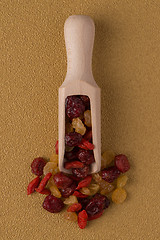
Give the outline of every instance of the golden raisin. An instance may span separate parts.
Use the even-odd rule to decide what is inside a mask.
[[[48,173],[53,173],[53,169],[56,168],[56,164],[53,162],[49,162],[44,166],[43,170],[43,174],[46,175]]]
[[[84,187],[80,189],[80,191],[82,194],[89,195],[91,194],[91,191],[88,189],[90,188]]]
[[[90,189],[90,194],[91,196],[96,194],[99,190],[99,188],[100,188],[98,184],[93,184],[95,183],[91,184],[88,186],[89,191]]]
[[[121,188],[125,186],[128,180],[128,177],[125,175],[121,175],[117,180],[117,188]]]
[[[92,126],[91,119],[91,110],[88,110],[84,112],[85,125],[88,127],[91,127]]]
[[[58,155],[54,153],[53,153],[50,158],[50,162],[54,162],[55,163],[55,167],[57,167],[58,163]]]
[[[108,193],[112,191],[113,191],[114,187],[111,183],[109,183],[104,180],[103,179],[100,183],[99,181],[100,190],[105,190],[106,193]]]
[[[123,203],[125,200],[127,196],[127,194],[125,190],[121,188],[118,188],[114,190],[112,194],[112,201],[117,204]]]
[[[71,205],[75,203],[78,203],[77,197],[72,195],[70,196],[69,197],[65,199],[64,204],[69,205]]]
[[[52,185],[50,188],[51,193],[56,197],[59,198],[61,198],[61,194],[59,190],[56,185]]]
[[[53,170],[52,174],[54,175],[59,172],[59,168],[58,167],[54,169]]]
[[[92,174],[92,176],[95,182],[98,183],[102,181],[102,177],[98,174],[100,173],[94,173],[96,174]]]
[[[86,129],[82,121],[78,118],[74,118],[72,121],[72,125],[74,129],[75,127],[75,132],[80,133],[82,135],[84,135],[86,131]]]
[[[115,154],[112,150],[108,150],[106,151],[102,154],[101,165],[101,169],[103,169],[107,167],[114,159],[115,158]]]
[[[65,125],[65,132],[66,134],[74,131],[73,127],[71,123],[67,122]]]
[[[77,214],[74,212],[65,212],[64,214],[64,218],[67,220],[76,222],[77,220]]]

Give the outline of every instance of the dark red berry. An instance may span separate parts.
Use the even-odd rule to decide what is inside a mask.
[[[81,95],[80,97],[83,102],[85,106],[86,110],[89,109],[90,109],[90,101],[89,97],[85,95]]]
[[[42,206],[43,206],[43,208],[52,213],[56,213],[61,211],[63,209],[64,205],[63,201],[59,198],[56,197],[52,195],[48,195],[45,199]]]
[[[66,112],[67,116],[71,119],[79,117],[85,110],[85,106],[82,100],[77,96],[68,96],[66,99]]]
[[[123,173],[128,171],[130,169],[130,165],[128,159],[125,155],[121,154],[116,156],[115,157],[115,165],[119,170],[120,171]]]
[[[82,167],[84,168],[73,168],[72,171],[73,175],[74,175],[79,178],[84,178],[88,175],[89,171],[89,167],[87,166]]]
[[[82,209],[85,209],[90,200],[89,198],[80,198],[79,197],[78,202],[81,203],[82,207]]]
[[[65,144],[70,147],[78,146],[81,142],[82,140],[82,135],[76,132],[72,132],[65,135]]]
[[[68,177],[61,172],[58,173],[53,176],[54,181],[56,185],[59,189],[63,189],[68,187],[71,186],[72,182],[73,184],[73,180]]]
[[[80,149],[78,153],[78,159],[83,163],[87,165],[89,165],[95,161],[93,151],[88,150]]]
[[[74,181],[71,185],[72,186],[70,186],[66,188],[64,188],[60,190],[63,198],[64,196],[66,198],[73,194],[76,189],[77,185]]]
[[[102,179],[103,179],[108,182],[110,183],[114,181],[116,179],[117,179],[120,174],[120,172],[117,167],[113,166],[112,167],[108,167],[108,168],[101,171],[101,173]]]
[[[78,152],[77,148],[74,148],[73,150],[69,152],[65,152],[65,158],[69,161],[76,160],[77,158],[77,152]]]
[[[43,173],[43,169],[46,164],[46,161],[41,157],[37,158],[35,158],[32,163],[31,166],[32,173],[38,176],[41,176]]]

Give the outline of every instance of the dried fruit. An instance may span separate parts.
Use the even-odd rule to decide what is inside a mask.
[[[84,136],[84,139],[90,142],[92,138],[92,130],[91,130],[87,132],[86,132]]]
[[[43,173],[43,169],[46,163],[47,162],[43,159],[45,158],[38,157],[40,158],[35,158],[32,163],[31,166],[32,173],[38,176],[41,176]]]
[[[72,125],[75,130],[75,132],[80,133],[78,134],[84,135],[86,131],[86,128],[83,123],[79,118],[74,118],[72,121]]]
[[[100,173],[94,173],[96,174],[92,174],[92,176],[94,180],[96,183],[100,183],[102,181],[102,177],[98,174]]]
[[[32,194],[35,190],[35,188],[37,188],[39,184],[40,180],[40,177],[39,176],[37,177],[30,182],[27,188],[27,195],[28,195]]]
[[[58,139],[55,145],[55,151],[58,156]]]
[[[66,134],[74,131],[73,127],[71,123],[67,122],[65,125],[65,132]]]
[[[84,187],[80,189],[80,191],[81,193],[89,196],[90,194],[91,196],[91,193],[89,189],[90,188]]]
[[[54,153],[53,153],[50,158],[50,162],[54,162],[57,168],[58,162],[58,155]]]
[[[89,97],[85,95],[81,95],[80,97],[84,104],[86,109],[89,109],[90,107],[90,101]]]
[[[73,168],[72,171],[73,175],[75,175],[75,176],[80,178],[84,178],[88,175],[89,171],[89,167],[87,166],[82,167],[84,168]]]
[[[96,160],[94,158],[93,151],[81,149],[78,151],[78,155],[77,156],[80,161],[87,165],[93,164],[92,163]]]
[[[50,173],[46,174],[46,175],[41,181],[37,189],[35,190],[38,192],[42,192],[40,191],[44,190],[45,187],[50,178],[51,178],[52,174],[53,173]]]
[[[85,106],[82,100],[77,96],[68,96],[66,99],[66,113],[70,119],[76,118],[80,116],[85,110]]]
[[[76,189],[78,190],[79,189],[86,187],[91,183],[92,177],[91,175],[86,177],[81,181],[80,181]]]
[[[105,190],[105,194],[104,195],[107,193],[111,192],[112,190],[113,192],[114,186],[114,185],[110,184],[112,183],[109,183],[102,179],[102,180],[103,181],[99,182],[100,190]]]
[[[44,166],[43,170],[43,174],[46,175],[48,173],[53,173],[53,170],[57,167],[57,163],[53,162],[46,162],[48,163]]]
[[[69,198],[66,198],[64,202],[64,204],[69,205],[71,205],[75,203],[78,203],[77,197],[73,195],[69,196]]]
[[[64,205],[63,201],[61,199],[57,198],[56,197],[52,195],[48,195],[45,199],[42,206],[43,206],[43,208],[52,213],[56,213],[61,211],[63,209]]]
[[[104,211],[103,209],[102,211],[92,216],[88,217],[88,221],[94,220],[102,216],[102,215]]]
[[[59,168],[58,167],[54,169],[53,168],[52,175],[54,175],[59,172]]]
[[[76,213],[74,212],[65,212],[64,214],[64,218],[67,220],[75,222],[77,222],[77,220],[78,218]]]
[[[75,147],[73,150],[69,152],[65,152],[65,158],[69,161],[76,160],[77,158],[77,150]]]
[[[73,194],[76,189],[77,185],[74,181],[69,187],[61,189],[62,198],[63,197],[65,197],[66,198]]]
[[[83,209],[85,209],[90,200],[89,198],[79,198],[78,200],[80,204],[81,202],[82,208]]]
[[[76,190],[73,194],[73,196],[75,196],[79,198],[85,198],[89,196],[84,194],[83,194],[77,191]]]
[[[100,188],[98,184],[93,184],[95,183],[91,184],[88,186],[89,191],[90,189],[90,194],[91,196],[96,194],[99,190],[99,188]]]
[[[123,176],[118,177],[117,182],[117,188],[121,188],[125,186],[128,180],[128,177],[125,175],[121,175]]]
[[[74,132],[72,132],[65,135],[65,144],[70,147],[76,146],[80,144],[82,140],[82,135],[78,133]]]
[[[114,159],[115,157],[115,153],[113,151],[109,150],[105,151],[102,155],[101,164],[101,169],[103,169],[107,167]]]
[[[62,198],[60,197],[62,196],[60,191],[59,190],[56,185],[54,185],[50,187],[50,190],[53,195],[58,198]]]
[[[80,203],[75,203],[71,205],[67,210],[69,212],[75,212],[81,210],[82,206]]]
[[[75,147],[70,147],[66,145],[65,148],[65,150],[67,153],[72,151],[74,148]]]
[[[91,127],[92,126],[91,119],[91,110],[88,110],[84,112],[84,116],[85,124],[87,127]]]
[[[78,224],[81,229],[84,229],[86,227],[87,223],[88,216],[86,211],[85,210],[81,210],[83,211],[79,212],[78,217]]]
[[[127,196],[127,194],[125,190],[121,188],[118,188],[114,190],[112,194],[112,201],[117,204],[123,203],[125,200]]]
[[[61,189],[69,187],[73,182],[73,180],[68,177],[61,172],[58,173],[53,176],[53,178],[55,183],[58,188]]]
[[[120,171],[123,173],[128,171],[130,169],[130,165],[128,159],[125,155],[121,154],[119,156],[118,154],[115,158],[115,165],[118,169]]]
[[[113,166],[114,167],[110,167],[101,171],[101,173],[102,179],[103,179],[108,182],[110,183],[114,181],[120,174],[120,172],[117,167]]]
[[[65,162],[64,166],[66,170],[67,169],[78,168],[83,168],[84,166],[84,164],[82,162],[78,161],[74,161],[72,162]]]
[[[43,189],[40,193],[39,191],[40,194],[49,195],[51,194],[50,190],[49,190],[45,188],[46,189]],[[36,190],[37,192],[37,189]]]
[[[84,149],[89,150],[93,150],[94,149],[94,145],[88,141],[83,138],[84,139],[82,139],[80,144],[78,144],[78,147]]]

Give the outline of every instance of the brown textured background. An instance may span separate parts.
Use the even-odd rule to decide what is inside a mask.
[[[1,139],[2,147],[0,176],[1,180],[0,207],[0,222],[1,228],[0,236],[2,240],[30,240],[57,239],[126,240],[158,240],[159,232],[159,195],[160,143],[160,1],[94,0],[62,0],[3,0],[1,4],[1,72],[2,111],[1,116],[2,124]],[[66,70],[66,56],[64,43],[63,28],[65,19],[71,14],[84,14],[89,15],[94,19],[96,26],[96,33],[93,57],[93,70],[95,79],[102,90],[102,150],[109,149],[128,154],[131,164],[131,169],[128,174],[129,180],[127,187],[128,197],[125,203],[121,205],[113,205],[106,211],[102,218],[93,222],[84,230],[79,229],[76,224],[64,221],[61,214],[50,214],[41,207],[44,196],[37,194],[27,197],[26,192],[27,183],[33,178],[30,169],[30,163],[35,156],[49,156],[53,151],[55,142],[57,138],[57,120],[58,88],[64,79]]]

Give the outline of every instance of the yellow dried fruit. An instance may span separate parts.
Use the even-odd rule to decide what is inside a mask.
[[[52,174],[54,175],[59,172],[59,168],[58,167],[54,169],[53,170]]]
[[[47,162],[43,169],[43,174],[46,175],[48,173],[53,173],[53,169],[54,170],[56,166],[54,162]]]
[[[59,190],[56,185],[52,185],[50,188],[51,193],[56,197],[58,198],[62,198],[60,197],[62,196]]]
[[[96,174],[92,174],[92,176],[95,182],[98,183],[102,181],[102,177],[98,174],[100,173],[94,173]]]
[[[99,181],[100,190],[105,190],[107,194],[108,193],[110,192],[113,191],[114,187],[111,183],[109,183],[104,180],[103,179],[100,183]]]
[[[107,167],[114,159],[115,158],[115,154],[112,150],[108,150],[106,151],[102,154],[101,163],[101,169],[103,169]]]
[[[53,175],[49,180],[46,186],[48,188],[52,187],[51,186],[55,185],[55,183],[53,177]]]
[[[84,135],[86,131],[86,129],[82,121],[78,118],[74,118],[72,121],[72,125],[75,130],[75,132],[80,133],[82,135]]]
[[[96,194],[99,190],[99,188],[100,188],[98,184],[93,184],[95,183],[91,184],[88,186],[89,191],[90,189],[90,194],[91,196]]]
[[[64,204],[69,205],[71,205],[75,203],[78,203],[77,197],[72,195],[70,196],[69,197],[65,199]]]
[[[65,212],[64,214],[64,218],[67,220],[75,222],[77,222],[77,214],[74,212]]]
[[[50,162],[51,162],[55,163],[55,167],[57,167],[58,163],[58,155],[54,153],[53,153],[50,158]]]
[[[114,190],[112,194],[112,201],[117,204],[123,203],[125,200],[127,196],[127,194],[125,190],[121,188],[118,188]]]
[[[71,123],[67,122],[65,125],[65,132],[66,134],[74,131],[73,127]]]
[[[125,175],[121,175],[117,180],[117,188],[121,188],[125,186],[128,180],[128,177]]]
[[[91,110],[88,110],[84,112],[85,125],[88,127],[91,127],[92,126],[91,119]]]
[[[86,195],[90,195],[91,193],[89,189],[90,188],[84,187],[80,189],[80,191],[81,193]]]

